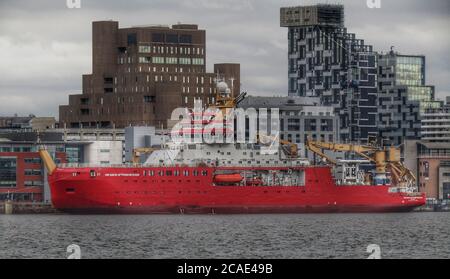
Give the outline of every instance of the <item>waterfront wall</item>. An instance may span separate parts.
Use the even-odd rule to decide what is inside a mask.
[[[0,215],[9,214],[57,214],[61,212],[54,208],[53,208],[51,204],[45,203],[37,203],[15,202],[11,203],[12,211],[8,209],[6,202],[0,202]],[[450,204],[444,203],[437,203],[435,204],[428,204],[424,206],[418,208],[413,211],[417,212],[450,212]]]
[[[59,213],[58,210],[54,209],[51,204],[45,203],[34,203],[18,202],[14,202],[10,204],[11,207],[8,206],[7,202],[0,202],[0,214],[50,214]]]

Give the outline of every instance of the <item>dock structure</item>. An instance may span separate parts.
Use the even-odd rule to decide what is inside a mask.
[[[54,209],[52,205],[47,203],[22,202],[5,201],[0,203],[0,214],[10,215],[13,214],[52,214],[59,212],[55,209]]]

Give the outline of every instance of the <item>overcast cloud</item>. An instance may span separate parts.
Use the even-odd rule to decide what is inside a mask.
[[[151,24],[195,23],[207,31],[207,67],[210,72],[214,63],[227,62],[241,62],[242,89],[253,95],[287,95],[287,29],[279,27],[279,7],[328,2],[327,1],[225,0],[81,0],[82,9],[67,9],[65,0],[0,0],[0,115],[15,114],[25,115],[31,113],[41,116],[58,116],[58,105],[68,103],[68,94],[81,93],[81,74],[91,73],[91,22],[97,20],[118,20],[121,27]],[[424,54],[427,58],[427,84],[435,85],[439,97],[450,96],[450,60],[449,56],[450,42],[450,0],[381,0],[382,9],[368,9],[365,0],[344,0],[332,2],[345,4],[347,29],[380,51],[388,51],[392,45],[397,51],[407,54]]]

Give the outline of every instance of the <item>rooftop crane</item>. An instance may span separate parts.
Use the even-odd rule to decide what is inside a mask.
[[[375,146],[364,145],[342,144],[325,142],[313,141],[309,137],[306,143],[306,148],[324,159],[334,165],[338,162],[326,155],[322,150],[329,150],[335,152],[352,152],[374,163],[376,167],[376,173],[373,182],[377,185],[383,185],[388,183],[387,175],[389,170],[391,175],[393,184],[402,187],[411,187],[415,185],[416,181],[415,175],[401,162],[400,149],[396,147],[391,147],[383,148]]]

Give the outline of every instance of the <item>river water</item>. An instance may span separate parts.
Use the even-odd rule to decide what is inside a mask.
[[[312,258],[354,258],[363,259],[374,255],[383,258],[450,258],[450,213],[407,213],[403,214],[336,214],[284,215],[86,215],[0,215],[0,258],[54,258],[63,259],[73,254],[67,252],[67,247],[72,244],[79,245],[81,258],[179,258],[183,259],[212,258],[226,259],[231,258],[293,258],[297,259]],[[368,245],[377,245],[372,252],[367,252]]]

